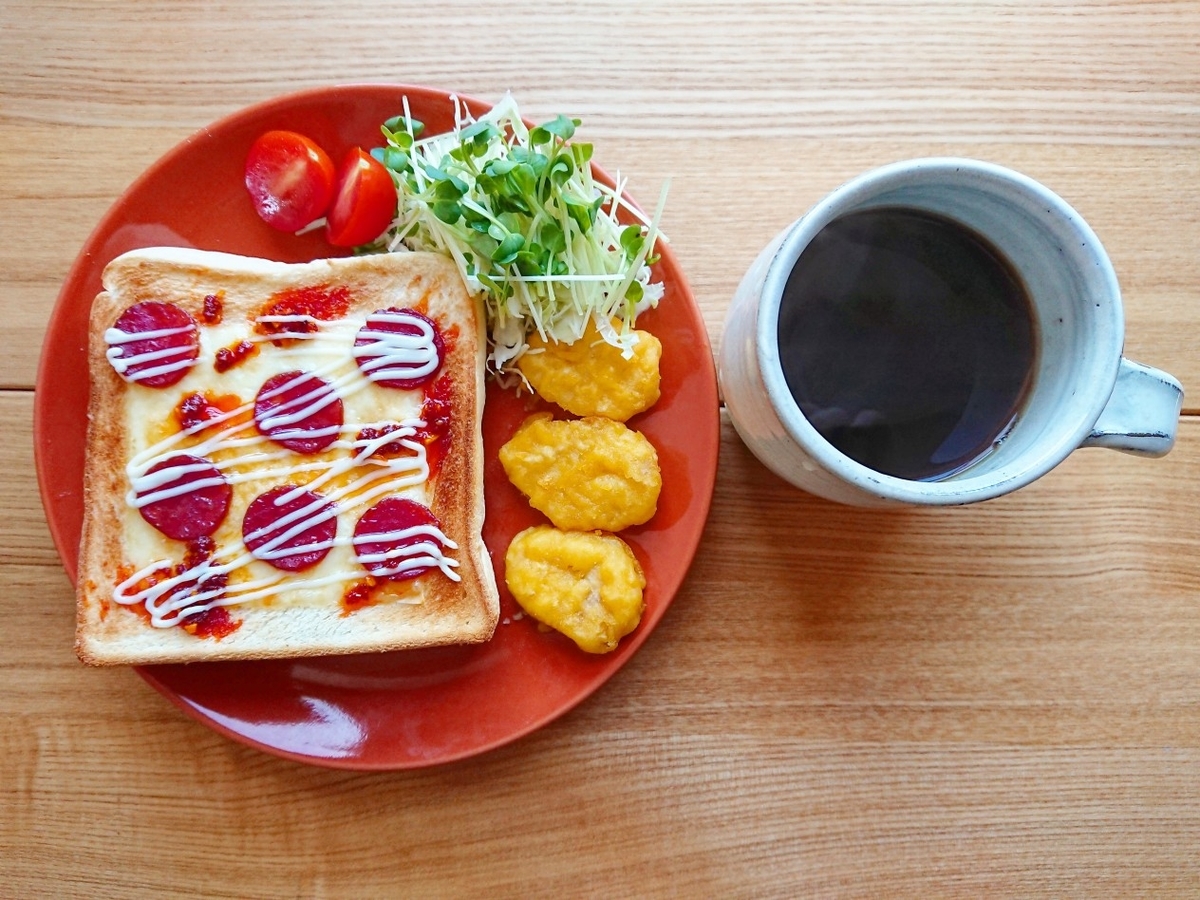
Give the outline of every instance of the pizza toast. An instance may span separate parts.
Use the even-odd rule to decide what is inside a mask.
[[[431,253],[391,253],[287,264],[198,250],[152,248],[128,252],[107,265],[91,313],[89,423],[84,478],[85,515],[77,584],[77,654],[88,664],[136,664],[351,653],[484,641],[494,633],[500,603],[481,529],[484,517],[482,443],[484,313],[447,258]]]

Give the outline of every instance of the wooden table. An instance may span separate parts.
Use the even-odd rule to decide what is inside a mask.
[[[742,271],[769,237],[846,177],[886,161],[939,153],[979,157],[1020,169],[1052,187],[1082,212],[1108,246],[1126,292],[1128,355],[1200,383],[1200,3],[874,3],[486,4],[60,2],[0,4],[0,425],[0,714],[0,896],[425,896],[657,896],[1198,895],[1200,881],[1200,407],[1189,397],[1175,451],[1161,462],[1086,450],[1020,494],[969,509],[876,512],[838,507],[788,488],[748,455],[726,421],[711,519],[687,582],[655,634],[621,673],[581,706],[528,738],[463,763],[393,774],[357,774],[296,765],[234,743],[186,718],[129,670],[86,670],[72,655],[73,595],[45,527],[33,469],[31,421],[36,360],[58,287],[89,230],[122,190],[159,155],[205,124],[244,105],[307,86],[360,81],[422,82],[493,100],[511,88],[532,118],[577,114],[601,164],[631,175],[631,192],[652,203],[662,179],[672,179],[664,224],[700,303],[716,350],[728,300]]]

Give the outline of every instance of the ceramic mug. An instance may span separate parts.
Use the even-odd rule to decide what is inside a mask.
[[[719,362],[719,379],[726,408],[741,439],[766,466],[795,486],[829,499],[855,505],[962,504],[993,498],[1019,488],[1050,471],[1079,446],[1106,447],[1149,456],[1163,456],[1173,445],[1183,397],[1179,382],[1166,373],[1123,358],[1124,321],[1119,286],[1110,261],[1095,233],[1065,201],[1032,179],[996,165],[966,159],[930,158],[899,162],[863,174],[834,191],[774,239],[757,258],[739,285],[727,314]],[[1006,257],[1023,282],[1031,300],[1038,343],[1031,385],[1010,429],[990,453],[960,472],[933,480],[908,480],[874,471],[836,450],[804,416],[789,390],[781,364],[778,331],[781,302],[791,270],[812,239],[830,222],[850,213],[882,207],[902,207],[950,218],[982,235]]]

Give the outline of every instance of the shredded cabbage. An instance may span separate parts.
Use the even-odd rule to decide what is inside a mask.
[[[637,338],[633,331],[637,316],[663,298],[663,284],[652,280],[655,244],[666,239],[658,229],[667,188],[665,184],[653,217],[646,218],[624,195],[625,181],[618,176],[614,189],[592,179],[590,144],[571,142],[578,121],[561,116],[534,129],[527,128],[511,95],[507,95],[489,111],[475,119],[454,96],[455,126],[451,132],[422,138],[423,125],[412,118],[405,97],[404,114],[388,120],[381,128],[388,145],[372,152],[391,172],[399,193],[398,215],[383,236],[366,250],[433,250],[453,258],[469,290],[484,293],[489,335],[488,369],[500,375],[512,374],[532,335],[573,344],[592,320],[603,339],[630,355]]]

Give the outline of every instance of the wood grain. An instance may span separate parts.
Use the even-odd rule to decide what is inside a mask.
[[[595,884],[618,894],[656,885],[685,895],[737,893],[751,881],[783,893],[968,891],[1004,886],[1016,892],[1123,892],[1152,885],[1185,893],[1200,886],[1194,848],[1200,840],[1200,626],[1194,607],[1200,574],[1178,550],[1197,545],[1200,425],[1188,420],[1179,449],[1161,464],[1181,490],[1148,513],[1142,500],[1152,480],[1143,461],[1102,452],[1081,453],[1030,490],[991,504],[950,513],[849,511],[785,487],[752,459],[726,425],[714,517],[686,588],[650,643],[606,689],[568,716],[514,746],[435,771],[364,777],[300,767],[233,744],[184,718],[128,671],[85,671],[70,654],[73,615],[69,584],[53,560],[0,569],[0,617],[23,644],[3,652],[6,771],[0,837],[11,885],[36,890],[43,871],[87,873],[71,890],[160,893],[200,882],[209,896],[374,893],[399,885],[454,894],[486,888],[559,894]],[[165,860],[145,852],[164,835],[205,834],[205,854]],[[0,420],[10,432],[28,428],[29,400],[8,395],[0,406]],[[35,490],[26,468],[7,491],[28,498]],[[1086,528],[1070,510],[1081,494],[1093,498]],[[6,450],[2,470],[20,473],[23,455]],[[965,557],[962,546],[987,546],[988,554]],[[1149,536],[1155,523],[1171,540]]]
[[[531,117],[579,114],[601,165],[630,175],[633,193],[648,203],[670,179],[665,225],[718,348],[728,299],[760,246],[839,182],[872,166],[907,157],[949,154],[990,159],[1035,176],[1075,205],[1109,248],[1125,292],[1128,354],[1200,385],[1200,2],[1034,2],[477,4],[185,3],[0,3],[0,429],[0,717],[0,897],[53,896],[671,896],[1197,896],[1200,884],[1200,399],[1188,396],[1177,449],[1160,461],[1085,450],[1019,494],[968,509],[869,511],[838,507],[791,489],[756,463],[725,420],[711,519],[687,582],[651,640],[595,697],[532,736],[472,760],[430,770],[369,775],[302,767],[235,744],[185,717],[129,670],[85,670],[72,656],[73,596],[48,535],[33,473],[32,405],[41,340],[61,283],[87,234],[125,187],[162,153],[208,123],[248,104],[306,86],[367,80],[428,83],[491,99],[511,88]]]

